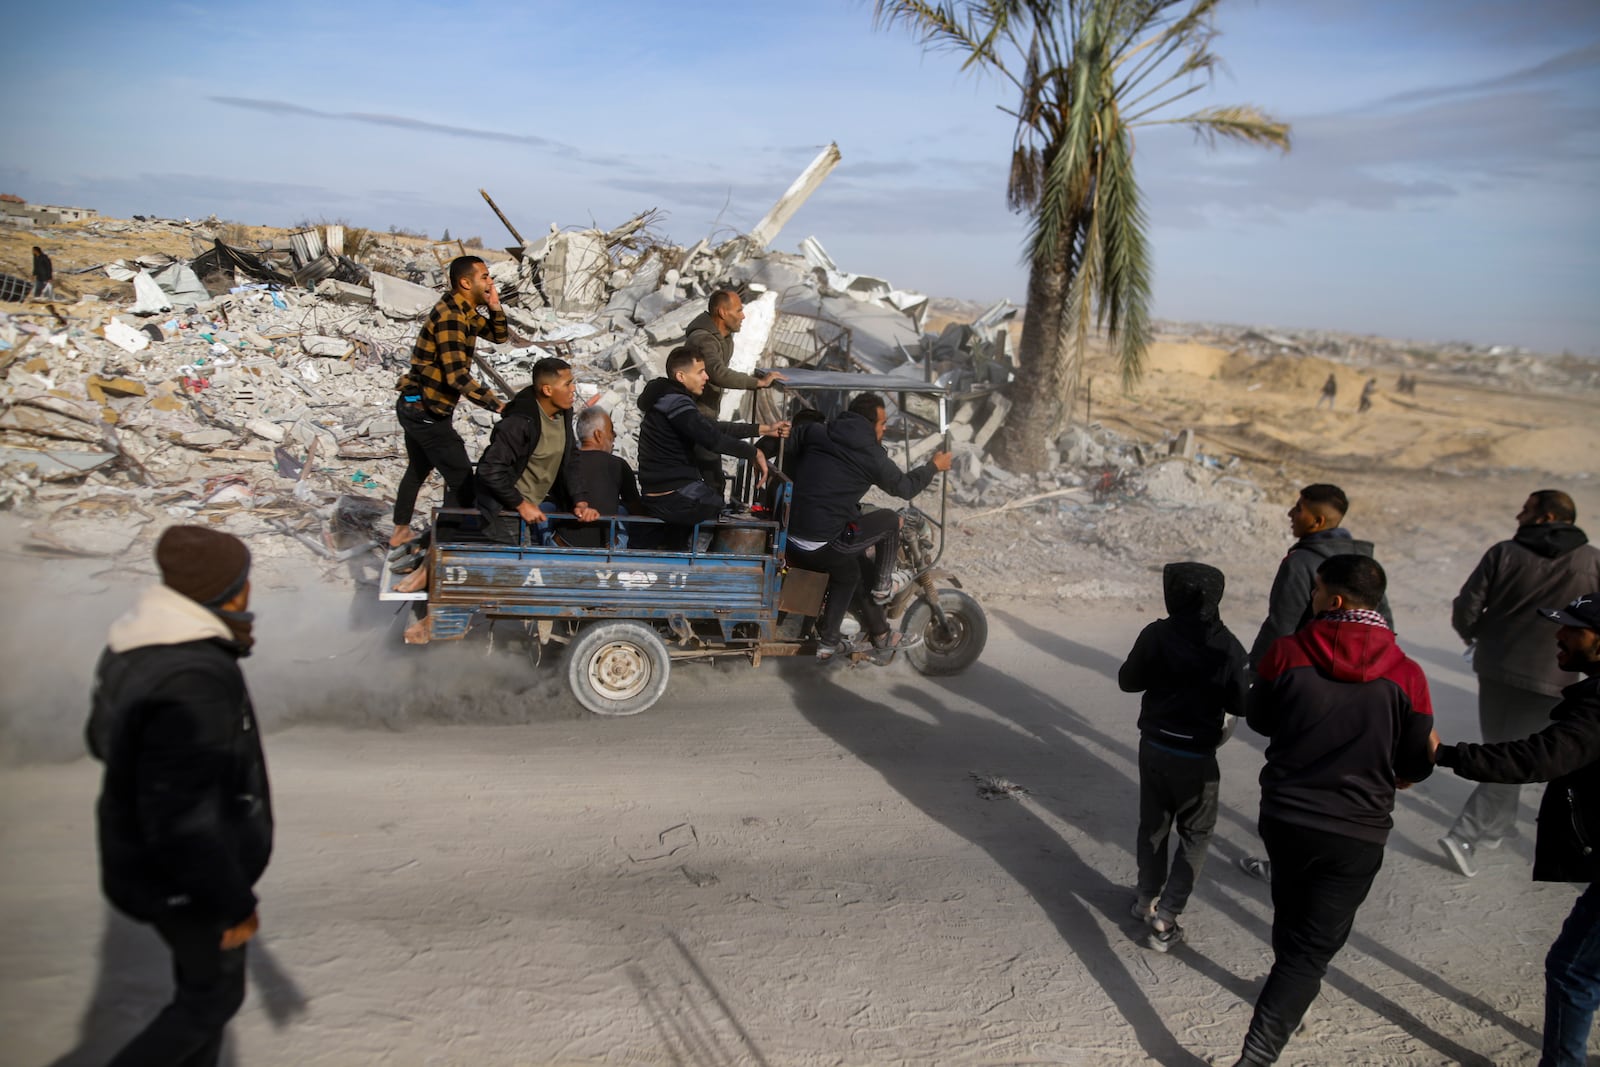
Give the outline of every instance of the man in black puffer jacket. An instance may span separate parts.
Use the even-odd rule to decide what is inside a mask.
[[[1273,966],[1257,999],[1238,1066],[1273,1064],[1318,993],[1329,962],[1347,941],[1355,916],[1381,866],[1397,790],[1430,775],[1431,698],[1423,671],[1402,652],[1377,605],[1383,600],[1387,580],[1380,565],[1364,555],[1342,554],[1325,559],[1316,571],[1312,599],[1313,619],[1297,632],[1274,642],[1257,668],[1258,678],[1247,699],[1247,720],[1252,729],[1270,738],[1260,779],[1261,801],[1258,827],[1272,864]]]
[[[1133,915],[1150,926],[1146,944],[1164,953],[1184,939],[1178,922],[1202,867],[1218,815],[1220,773],[1215,753],[1232,729],[1232,718],[1243,713],[1248,680],[1244,648],[1220,620],[1219,607],[1226,583],[1221,571],[1203,563],[1169,563],[1163,569],[1163,588],[1168,617],[1145,626],[1117,675],[1123,692],[1142,692],[1139,728],[1140,815],[1136,849],[1138,880]],[[1169,870],[1168,841],[1175,822],[1180,843]]]
[[[226,1024],[242,1003],[245,991],[245,945],[259,927],[253,887],[267,865],[273,842],[273,820],[261,737],[238,661],[252,645],[247,548],[233,536],[198,526],[175,526],[163,533],[155,553],[164,583],[146,590],[132,610],[112,624],[97,670],[87,735],[88,749],[105,767],[97,816],[102,885],[109,902],[131,918],[153,925],[172,953],[176,990],[173,1001],[112,1061],[115,1065],[179,1064],[203,1067],[217,1063]]]
[[[548,499],[558,510],[571,510],[583,522],[593,521],[597,516],[575,474],[572,426],[575,386],[570,365],[557,357],[545,357],[534,364],[531,383],[508,403],[476,470],[477,505],[487,520],[491,538],[516,544],[520,531],[519,519],[534,527],[546,521],[541,505]]]
[[[663,533],[638,527],[637,547],[655,547],[654,541],[663,538],[669,550],[687,547],[687,535],[694,525],[717,518],[725,504],[720,488],[709,483],[696,458],[696,448],[753,461],[759,470],[759,484],[766,483],[767,459],[755,446],[741,439],[770,434],[787,436],[789,425],[786,421],[771,425],[715,421],[700,411],[695,402],[707,385],[704,361],[689,347],[679,347],[668,354],[665,376],[648,383],[637,401],[643,416],[639,434],[637,475],[648,512],[668,525]]]
[[[1491,547],[1464,584],[1453,604],[1452,626],[1472,648],[1473,667],[1478,676],[1478,710],[1481,739],[1487,743],[1522,739],[1542,729],[1564,688],[1579,679],[1558,666],[1549,652],[1548,636],[1526,622],[1538,606],[1566,602],[1600,585],[1600,553],[1575,524],[1577,510],[1570,496],[1556,489],[1531,493],[1518,514],[1516,536]],[[1477,873],[1477,849],[1497,847],[1503,838],[1516,835],[1521,785],[1483,782],[1473,792],[1448,832],[1438,840],[1459,872],[1469,877]]]
[[[1585,676],[1562,691],[1562,699],[1550,713],[1551,724],[1528,738],[1498,743],[1438,745],[1433,755],[1438,765],[1472,781],[1508,783],[1549,782],[1539,810],[1533,878],[1538,881],[1576,882],[1587,884],[1546,957],[1546,1004],[1541,1067],[1584,1065],[1594,1013],[1600,1004],[1600,892],[1594,884],[1600,869],[1600,726],[1600,590],[1577,597],[1562,610],[1539,609],[1542,615],[1562,625],[1556,636],[1558,667]]]
[[[910,635],[892,635],[882,606],[889,598],[898,543],[899,514],[890,510],[861,511],[860,500],[872,486],[908,501],[930,485],[936,473],[950,469],[951,453],[939,450],[919,467],[903,473],[880,444],[888,421],[883,397],[865,392],[852,400],[848,409],[827,423],[802,424],[795,436],[794,492],[788,541],[788,559],[794,566],[828,574],[825,606],[817,624],[818,660],[829,661],[844,648],[840,630],[846,612],[854,605],[874,646],[891,659],[896,647],[911,647]]]

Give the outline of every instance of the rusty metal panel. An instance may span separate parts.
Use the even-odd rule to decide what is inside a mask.
[[[778,606],[781,611],[795,615],[814,616],[819,614],[828,579],[827,574],[790,567],[785,575],[780,593]]]

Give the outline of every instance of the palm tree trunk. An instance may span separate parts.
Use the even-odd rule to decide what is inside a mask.
[[[1065,313],[1069,280],[1065,255],[1054,261],[1031,263],[1022,337],[1020,342],[1018,379],[1009,393],[1013,405],[999,436],[998,458],[1002,466],[1015,473],[1034,473],[1052,468],[1056,461],[1056,440],[1070,418],[1077,377],[1077,355]]]

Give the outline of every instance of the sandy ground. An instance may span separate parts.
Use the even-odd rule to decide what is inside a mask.
[[[663,703],[639,718],[611,721],[581,715],[549,663],[535,672],[508,642],[431,648],[421,658],[394,647],[388,618],[326,591],[265,587],[260,596],[260,653],[246,663],[268,732],[280,844],[265,880],[251,996],[232,1029],[233,1062],[287,1064],[1191,1064],[1232,1061],[1270,958],[1268,894],[1232,864],[1254,850],[1260,739],[1242,735],[1223,749],[1223,812],[1211,860],[1186,919],[1192,944],[1164,957],[1143,948],[1128,917],[1136,807],[1136,700],[1116,691],[1114,671],[1153,607],[990,602],[991,641],[980,665],[954,680],[924,679],[907,668],[820,671],[813,663],[769,662],[758,669],[681,665]],[[1531,1064],[1541,1022],[1541,959],[1576,891],[1529,882],[1530,840],[1491,854],[1472,882],[1444,869],[1434,843],[1468,793],[1468,784],[1443,774],[1402,797],[1385,867],[1287,1063]],[[163,956],[151,935],[107,913],[97,894],[91,822],[98,768],[82,758],[0,769],[0,1023],[3,1064],[97,1063],[161,1003]],[[7,595],[37,609],[6,620],[0,654],[24,687],[6,701],[43,748],[73,752],[100,627],[132,598],[136,585],[100,564],[54,562],[46,601],[39,571],[10,559],[1,573]],[[1446,737],[1474,735],[1474,687],[1441,616],[1399,608],[1407,647],[1427,668]],[[980,799],[971,774],[1001,775],[1030,791],[1023,799]],[[1259,617],[1255,602],[1230,599],[1226,618],[1247,639]]]

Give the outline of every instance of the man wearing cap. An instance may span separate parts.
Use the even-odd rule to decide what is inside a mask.
[[[90,753],[105,765],[97,816],[102,888],[112,905],[135,920],[153,925],[171,953],[176,990],[172,1001],[111,1061],[115,1066],[177,1064],[205,1067],[217,1063],[225,1026],[242,1003],[245,991],[245,945],[259,928],[253,886],[266,868],[273,840],[273,821],[265,762],[249,695],[238,662],[252,647],[248,548],[232,535],[199,526],[173,526],[162,534],[155,551],[163,583],[146,589],[131,610],[113,623],[98,665],[86,735]]]
[[[1546,994],[1542,1065],[1584,1065],[1589,1033],[1600,998],[1600,892],[1594,882],[1600,871],[1600,717],[1600,595],[1599,591],[1576,597],[1563,609],[1539,609],[1540,614],[1560,625],[1555,635],[1557,665],[1584,677],[1562,690],[1562,699],[1550,713],[1551,724],[1525,739],[1489,744],[1440,744],[1434,734],[1434,762],[1469,780],[1513,784],[1548,782],[1538,817],[1533,880],[1586,883],[1545,960]]]
[[[1478,677],[1478,716],[1482,741],[1490,743],[1520,739],[1542,730],[1564,687],[1578,680],[1578,675],[1560,669],[1549,651],[1549,634],[1528,623],[1539,606],[1570,601],[1590,589],[1600,588],[1600,553],[1576,524],[1576,505],[1566,492],[1546,489],[1531,493],[1516,516],[1518,526],[1514,538],[1494,544],[1484,555],[1453,601],[1452,626],[1471,650],[1473,669]],[[1465,876],[1476,876],[1479,848],[1496,848],[1504,838],[1517,836],[1521,786],[1485,783],[1475,789],[1447,833],[1438,840],[1455,867]]]

